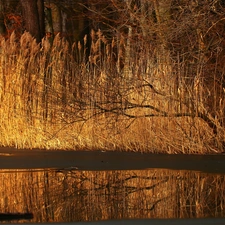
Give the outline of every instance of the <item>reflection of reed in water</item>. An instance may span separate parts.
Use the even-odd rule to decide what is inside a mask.
[[[6,212],[30,211],[34,212],[34,218],[32,221],[42,222],[81,221],[89,221],[107,219],[136,218],[177,218],[222,217],[224,216],[225,199],[223,193],[225,184],[224,179],[224,175],[212,175],[181,171],[180,172],[163,170],[129,171],[62,171],[37,172],[11,173],[0,174],[1,189],[2,197],[1,195],[0,207]]]

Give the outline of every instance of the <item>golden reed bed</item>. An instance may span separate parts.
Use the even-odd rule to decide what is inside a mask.
[[[218,100],[215,95],[215,103],[209,107],[209,101],[205,93],[207,89],[204,82],[197,75],[191,83],[187,78],[187,71],[191,69],[186,64],[159,64],[153,63],[151,51],[138,52],[139,60],[134,57],[129,57],[119,50],[116,59],[112,50],[115,46],[114,42],[106,41],[100,32],[96,33],[92,32],[92,45],[88,57],[85,51],[85,39],[84,46],[75,43],[71,46],[65,41],[56,36],[52,45],[47,40],[43,40],[39,46],[27,32],[18,41],[13,33],[9,40],[1,39],[0,44],[0,134],[0,146],[13,146],[17,148],[30,148],[88,150],[102,149],[109,150],[148,152],[161,153],[196,153],[200,154],[219,153],[223,151],[224,130],[223,123],[223,98],[218,108]],[[122,48],[123,42],[117,42],[117,48]]]

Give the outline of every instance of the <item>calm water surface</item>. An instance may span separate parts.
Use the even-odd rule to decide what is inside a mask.
[[[155,218],[191,218],[214,217],[224,217],[225,199],[225,175],[208,174],[196,172],[163,170],[158,169],[156,170],[114,171],[85,171],[65,170],[29,171],[1,171],[0,175],[1,189],[1,198],[0,207],[2,213],[33,213],[33,219],[27,221],[32,222],[56,222],[93,221],[113,219],[121,219],[134,218],[138,219]]]
[[[1,222],[9,223],[40,222],[44,223],[55,222],[72,222],[91,221],[96,225],[95,221],[106,220],[117,220],[112,223],[103,223],[106,224],[147,224],[146,219],[172,219],[221,218],[225,217],[225,176],[223,172],[217,173],[214,167],[213,173],[201,171],[187,170],[183,168],[181,170],[153,168],[144,169],[114,170],[98,170],[94,171],[86,170],[80,170],[75,165],[63,169],[60,164],[58,168],[37,168],[21,169],[24,165],[25,160],[20,161],[17,155],[17,164],[24,164],[18,169],[1,168],[0,173],[0,206],[1,210],[0,217]],[[6,220],[1,218],[1,214],[13,215],[16,213],[32,213],[33,219],[26,219]],[[125,219],[143,219],[142,222],[124,223],[121,222]],[[213,219],[204,220],[204,224],[213,224]],[[155,220],[155,224],[161,224],[162,220]],[[170,223],[166,222],[165,224],[178,224],[170,220]],[[7,157],[12,157],[12,155],[4,155],[7,162]],[[224,220],[219,222],[214,224],[224,224]],[[189,223],[181,223],[183,220],[179,224],[191,224]]]

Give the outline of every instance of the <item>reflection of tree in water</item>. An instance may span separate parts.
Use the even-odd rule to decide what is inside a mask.
[[[167,190],[164,195],[160,195],[158,189],[167,183],[169,179],[169,176],[158,177],[153,174],[147,175],[143,175],[139,172],[114,171],[102,172],[59,171],[56,172],[57,176],[60,181],[59,183],[54,185],[54,191],[50,191],[52,198],[50,202],[54,202],[54,205],[50,204],[48,208],[56,208],[53,210],[55,217],[73,220],[84,220],[84,218],[91,220],[115,218],[123,218],[134,217],[143,218],[155,215],[155,211],[156,207],[159,203],[164,202],[171,197],[171,191]],[[45,198],[45,202],[49,202],[49,199]]]
[[[108,219],[133,218],[179,218],[224,216],[223,209],[225,207],[224,188],[225,184],[224,179],[224,175],[213,175],[190,172],[182,172],[162,170],[128,171],[86,171],[64,170],[53,170],[55,171],[35,172],[29,172],[10,174],[0,174],[1,192],[3,195],[0,204],[1,209],[5,209],[5,212],[34,212],[34,221],[44,222],[59,221],[86,221]]]
[[[97,201],[104,205],[114,214],[122,213],[126,207],[129,211],[138,211],[142,210],[149,211],[154,210],[155,206],[162,201],[170,197],[169,196],[156,198],[152,196],[148,203],[145,207],[139,208],[137,203],[140,201],[142,202],[145,199],[141,199],[132,203],[130,200],[136,196],[142,195],[147,192],[154,192],[154,190],[164,183],[168,182],[169,176],[156,178],[158,177],[138,175],[133,172],[133,175],[128,173],[125,177],[121,176],[121,172],[108,172],[103,178],[89,176],[84,173],[80,174],[75,171],[68,171],[65,177],[69,184],[72,178],[79,179],[80,181],[80,185],[77,185],[79,182],[73,185],[73,191],[69,197],[80,196],[85,196],[90,199],[90,196]],[[139,183],[141,181],[143,185]],[[132,198],[128,197],[132,195]],[[102,195],[104,197],[102,200]],[[149,183],[146,185],[144,184]]]
[[[73,183],[73,178],[77,182],[72,188],[69,196],[67,194],[67,200],[81,199],[78,201],[83,203],[81,212],[85,213],[86,208],[90,208],[89,215],[91,220],[99,219],[136,217],[140,218],[155,217],[153,218],[165,217],[176,218],[202,217],[207,215],[214,216],[216,212],[222,213],[221,209],[224,204],[224,197],[219,194],[220,187],[217,183],[223,183],[223,176],[216,177],[211,175],[203,175],[183,172],[181,173],[162,172],[142,171],[125,171],[93,172],[86,172],[68,171],[64,174],[66,183]],[[218,200],[215,195],[219,198]]]

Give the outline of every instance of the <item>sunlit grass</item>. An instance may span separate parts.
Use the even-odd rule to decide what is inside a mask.
[[[125,54],[119,53],[118,58],[114,58],[112,50],[115,44],[109,43],[100,35],[97,40],[93,38],[93,43],[88,60],[84,49],[80,45],[74,44],[71,49],[68,43],[56,36],[52,46],[45,40],[38,46],[29,34],[25,33],[18,42],[13,34],[9,40],[1,39],[0,58],[0,134],[0,146],[13,146],[19,148],[33,148],[83,150],[93,150],[97,149],[126,151],[180,153],[213,153],[223,151],[224,129],[220,120],[223,116],[223,104],[216,108],[216,112],[214,117],[205,104],[205,86],[199,79],[193,83],[185,80],[186,73],[184,68],[180,68],[185,74],[177,74],[178,69],[173,69],[178,65],[163,65],[152,64],[151,55],[142,55],[138,61],[134,57],[124,60]],[[121,61],[129,63],[121,67]],[[212,128],[216,125],[216,134]]]

